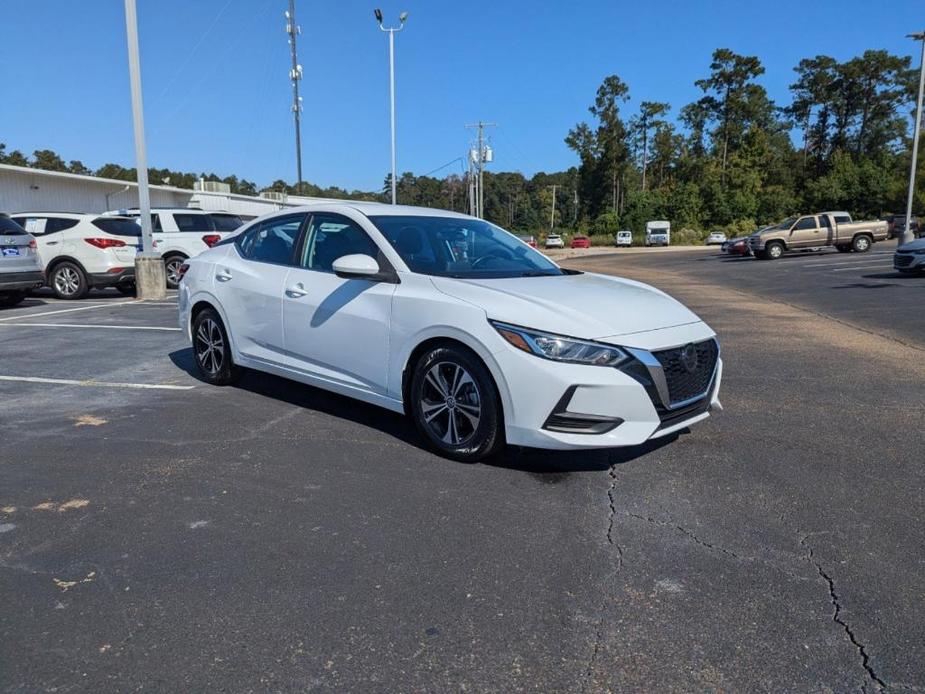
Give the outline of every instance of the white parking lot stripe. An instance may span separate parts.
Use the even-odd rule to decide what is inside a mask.
[[[82,306],[74,308],[30,314],[23,314],[1,318],[0,321],[10,321],[14,320],[67,313],[79,311],[83,311],[106,307],[117,306],[121,306],[138,303],[138,300],[130,300],[132,301],[113,302],[102,304],[97,304],[90,306]]]
[[[88,328],[105,329],[128,330],[176,331],[181,331],[180,327],[143,326],[117,325],[93,324],[65,324],[43,323],[4,323],[1,327],[32,327],[55,328]]]
[[[190,390],[195,388],[195,386],[185,386],[161,384],[146,384],[134,383],[106,382],[90,380],[83,380],[61,379],[34,377],[21,377],[0,375],[0,381],[33,383],[59,385],[68,385],[90,387],[113,387],[118,388],[141,389],[182,390]]]
[[[835,269],[831,272],[839,272],[859,270],[868,269],[874,269],[878,268],[882,269],[889,268],[893,267],[892,261],[888,263],[882,263],[844,268]]]

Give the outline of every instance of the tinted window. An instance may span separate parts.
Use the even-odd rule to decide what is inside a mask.
[[[211,217],[206,214],[192,214],[174,213],[173,218],[180,232],[194,232],[215,231],[215,226]]]
[[[300,228],[305,218],[304,214],[273,218],[251,228],[237,237],[236,244],[244,257],[256,261],[280,264],[288,264],[292,263],[293,249],[298,237]]]
[[[242,219],[236,215],[224,214],[210,214],[216,231],[233,231],[240,227],[243,223]]]
[[[0,234],[7,235],[24,235],[26,233],[22,226],[17,223],[13,220],[7,217],[0,217]]]
[[[817,227],[815,217],[805,217],[801,218],[793,228],[793,230],[801,230],[814,229]]]
[[[142,235],[142,227],[135,221],[127,218],[107,217],[101,217],[94,220],[92,224],[106,233],[121,236],[131,236],[138,237]]]
[[[333,272],[333,262],[344,255],[363,254],[376,258],[379,252],[378,247],[360,227],[345,217],[339,215],[319,213],[312,216],[308,234],[308,241],[304,246],[300,266],[310,269],[328,272]]]
[[[518,241],[512,234],[481,220],[448,217],[398,216],[383,215],[370,217],[412,271],[424,274],[462,278],[494,278],[560,275],[564,273],[543,255]]]
[[[845,215],[837,215],[839,216],[835,216],[835,219],[836,223],[850,223],[851,221],[850,217],[849,217]]]
[[[45,230],[45,235],[56,233],[73,227],[77,225],[79,220],[63,218],[57,218],[51,217],[46,219]]]

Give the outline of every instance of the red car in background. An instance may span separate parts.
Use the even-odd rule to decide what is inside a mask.
[[[535,237],[531,235],[519,235],[518,238],[533,248],[537,248],[537,245]]]
[[[748,241],[747,237],[742,237],[730,240],[722,244],[722,251],[731,255],[749,255],[751,251],[748,245]]]
[[[572,249],[581,248],[590,248],[591,244],[589,238],[585,236],[577,236],[572,239],[571,246]]]

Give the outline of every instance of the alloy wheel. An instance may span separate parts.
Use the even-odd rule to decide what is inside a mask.
[[[55,272],[54,281],[55,289],[61,294],[67,296],[72,296],[78,292],[80,284],[80,278],[76,270],[70,267],[65,266]]]
[[[463,444],[473,437],[478,428],[482,413],[480,393],[474,380],[467,370],[458,364],[450,362],[439,362],[431,367],[426,373],[422,390],[420,404],[423,421],[437,439],[448,445],[457,446]]]
[[[167,282],[173,285],[177,285],[180,280],[180,268],[184,262],[178,258],[172,258],[165,262],[165,270]]]
[[[196,355],[199,364],[206,372],[213,376],[219,373],[224,363],[224,342],[221,330],[216,322],[210,318],[206,318],[199,325],[196,335]]]

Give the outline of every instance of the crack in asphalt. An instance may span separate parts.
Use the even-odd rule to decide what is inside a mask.
[[[807,558],[815,567],[819,575],[827,583],[830,601],[833,607],[833,621],[842,627],[851,643],[861,656],[862,666],[879,691],[886,689],[887,685],[877,674],[870,662],[870,658],[863,643],[861,643],[852,629],[845,620],[841,618],[842,607],[839,597],[835,589],[834,580],[824,569],[821,562],[816,561],[812,547],[807,542],[809,535],[803,535],[800,540],[800,545],[808,550]]]
[[[611,464],[608,471],[610,481],[607,494],[609,508],[608,513],[608,522],[606,536],[608,544],[615,548],[617,555],[617,565],[611,576],[623,569],[623,549],[615,540],[613,533],[615,517],[617,512],[614,494],[617,482],[616,471],[616,464]],[[606,601],[606,592],[602,597],[599,612],[599,618],[596,626],[595,639],[592,651],[582,679],[581,691],[585,692],[588,682],[592,677],[594,668],[601,648],[603,638],[604,608]]]

